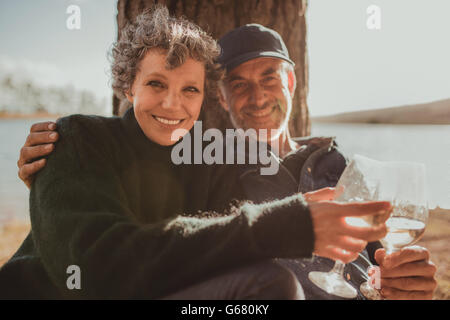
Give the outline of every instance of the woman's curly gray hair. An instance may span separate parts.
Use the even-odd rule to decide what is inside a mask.
[[[220,49],[216,41],[198,26],[184,18],[170,17],[167,7],[157,5],[137,16],[136,21],[127,25],[122,31],[120,39],[112,47],[112,87],[116,95],[121,98],[125,98],[125,93],[129,92],[135,79],[141,61],[149,49],[163,49],[166,53],[166,68],[173,69],[183,64],[188,57],[194,59],[205,64],[205,95],[204,104],[217,103],[217,83],[223,76],[223,72],[220,67],[215,61],[220,53]]]

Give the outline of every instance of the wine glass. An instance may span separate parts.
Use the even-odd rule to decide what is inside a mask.
[[[407,162],[381,162],[356,154],[342,174],[336,186],[337,194],[335,200],[349,202],[374,201],[390,201],[394,208],[390,218],[386,222],[388,233],[381,242],[387,249],[388,254],[404,246],[414,243],[423,234],[428,213],[425,190],[425,168],[423,164]],[[358,295],[356,289],[347,282],[343,276],[345,264],[337,260],[331,272],[310,272],[308,277],[314,284],[328,293],[345,298],[354,298]],[[366,217],[349,217],[345,219],[347,224],[355,226],[366,227],[375,225],[379,223],[378,219],[382,216],[368,216]],[[372,288],[367,284],[360,286],[367,291]],[[373,289],[372,295],[379,294]]]
[[[382,239],[380,241],[385,249],[387,255],[400,250],[402,248],[416,243],[423,235],[427,221],[428,215],[428,209],[426,205],[420,206],[405,202],[399,202],[394,206],[394,210],[389,218],[386,222],[386,224],[388,231],[387,235]]]
[[[418,241],[424,233],[429,214],[427,199],[426,184],[426,170],[424,164],[414,163],[389,163],[393,171],[398,164],[401,168],[397,169],[398,175],[402,178],[396,188],[392,202],[393,209],[389,218],[386,222],[388,231],[386,235],[380,242],[386,250],[386,255],[390,255],[404,247],[412,245]],[[380,300],[381,296],[376,288],[366,282],[361,285],[361,290],[365,290],[365,293]]]

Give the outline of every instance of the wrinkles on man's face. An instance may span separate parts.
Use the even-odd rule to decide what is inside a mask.
[[[281,60],[269,58],[258,58],[247,62],[233,69],[227,77],[225,84],[226,88],[227,101],[232,122],[235,127],[245,129],[265,129],[269,130],[274,129],[281,133],[286,127],[292,104],[288,84],[287,73],[283,65]]]

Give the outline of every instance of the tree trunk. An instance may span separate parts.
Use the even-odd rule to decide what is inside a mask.
[[[162,3],[167,6],[171,14],[182,15],[197,24],[217,39],[230,30],[248,23],[259,23],[275,30],[283,37],[292,59],[296,64],[297,87],[294,99],[293,108],[290,124],[290,131],[293,136],[304,136],[310,134],[310,126],[309,115],[306,101],[308,90],[308,68],[306,46],[306,23],[305,18],[306,0],[158,0],[118,0],[118,9],[117,20],[119,38],[122,29],[128,21],[132,21],[140,12],[156,3]],[[216,126],[220,128],[231,127],[227,116],[219,106],[208,106],[205,116],[206,127]],[[121,101],[114,96],[113,101],[113,113],[118,116],[124,111],[120,109]]]

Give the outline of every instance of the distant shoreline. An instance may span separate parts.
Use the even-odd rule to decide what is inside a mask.
[[[55,119],[59,118],[63,115],[57,114],[53,114],[45,112],[38,112],[26,114],[22,113],[17,113],[1,112],[0,110],[0,119],[33,119],[35,118],[40,119],[44,118]]]
[[[450,216],[450,209],[441,208],[438,206],[435,208],[430,210],[430,214],[446,214]]]
[[[346,112],[330,115],[312,117],[312,121],[316,122],[339,123],[353,123],[376,124],[411,124],[450,125],[450,99],[444,99],[425,103],[395,107],[376,109],[363,110],[350,112]]]
[[[344,120],[328,119],[324,119],[325,115],[320,117],[312,117],[311,120],[312,123],[323,124],[352,124],[375,125],[396,125],[400,126],[405,125],[405,126],[412,125],[428,125],[445,126],[449,126],[450,122],[446,123],[418,122],[396,122],[390,121],[383,122],[379,121],[361,120]]]

